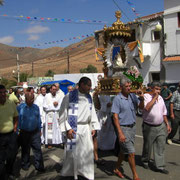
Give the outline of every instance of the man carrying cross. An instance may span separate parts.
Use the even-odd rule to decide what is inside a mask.
[[[61,173],[62,176],[74,176],[74,179],[78,179],[78,176],[82,176],[88,179],[94,180],[94,165],[93,144],[92,137],[95,133],[95,131],[100,129],[100,127],[96,114],[93,102],[89,92],[91,88],[91,80],[86,77],[82,77],[79,82],[79,88],[72,91],[65,96],[62,103],[60,111],[60,127],[61,131],[66,133],[67,138],[65,148],[65,156],[63,166]]]

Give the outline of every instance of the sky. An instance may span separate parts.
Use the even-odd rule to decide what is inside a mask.
[[[115,12],[120,9],[122,12],[122,16],[121,21],[125,23],[133,20],[140,16],[144,16],[163,11],[164,7],[164,0],[4,0],[4,5],[0,7],[0,43],[12,46],[21,47],[50,48],[48,47],[65,47],[71,44],[78,42],[84,38],[93,35],[94,31],[97,30],[103,29],[104,25],[111,26],[112,23],[116,21]]]

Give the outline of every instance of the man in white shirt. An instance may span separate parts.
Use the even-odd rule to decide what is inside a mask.
[[[42,126],[41,133],[41,143],[44,144],[45,138],[45,111],[43,109],[44,101],[46,94],[46,88],[47,87],[43,86],[41,87],[40,88],[40,94],[39,94],[34,102],[34,104],[38,105],[38,106],[40,110],[40,114]]]

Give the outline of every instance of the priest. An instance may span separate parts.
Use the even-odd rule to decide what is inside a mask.
[[[93,142],[92,138],[96,131],[100,129],[100,125],[97,117],[92,99],[89,93],[91,86],[91,80],[86,77],[82,77],[79,82],[79,89],[75,89],[69,93],[64,97],[60,111],[60,125],[61,131],[66,133],[65,155],[64,159],[63,166],[61,173],[62,176],[74,176],[74,179],[78,179],[78,176],[82,176],[85,178],[93,180],[94,178],[94,163],[93,146]]]
[[[63,143],[62,138],[62,134],[58,125],[59,114],[58,111],[60,110],[61,104],[63,98],[61,95],[61,97],[56,94],[57,90],[57,87],[54,85],[52,85],[50,89],[50,93],[46,94],[46,96],[44,100],[44,104],[43,108],[46,113],[45,122],[45,145],[49,147],[47,148],[51,148],[53,144],[54,145],[58,145]]]

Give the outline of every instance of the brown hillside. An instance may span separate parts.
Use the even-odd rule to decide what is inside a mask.
[[[59,49],[54,47],[42,50],[38,49],[30,48],[34,51],[33,55],[30,56],[26,55],[30,53],[30,51],[26,52],[24,51],[22,55],[21,53],[20,60],[22,59],[25,60],[25,57],[30,57],[28,58],[32,60],[26,61],[25,65],[22,61],[20,67],[20,72],[26,72],[30,74],[32,74],[32,66],[33,68],[34,76],[44,76],[46,72],[50,69],[56,73],[57,74],[64,74],[67,70],[67,62],[68,56],[66,51],[69,51],[70,73],[79,73],[81,68],[85,68],[88,66],[87,65],[91,64],[97,68],[98,72],[102,72],[102,66],[103,68],[102,62],[96,62],[95,57],[94,48],[95,50],[95,42],[94,38],[90,37],[89,37],[76,44],[73,44],[63,49],[63,48]],[[0,59],[0,62],[3,62],[4,64],[2,67],[0,64],[0,76],[7,77],[5,78],[10,78],[13,76],[12,71],[17,69],[17,67],[15,63],[10,64],[10,60],[6,62]],[[36,58],[41,56],[41,52],[43,54],[43,58]],[[16,61],[15,57],[12,61],[14,60],[16,63]],[[32,65],[32,61],[34,61],[33,66]],[[87,40],[91,40],[89,41],[87,43]],[[43,53],[44,50],[44,55]]]
[[[31,47],[26,48],[22,47],[14,47],[6,45],[0,43],[0,69],[16,65],[17,54],[19,55],[20,63],[22,64],[28,62],[36,61],[40,59],[45,58],[48,56],[50,56],[57,52],[58,52],[64,48],[58,47],[56,47],[45,49],[29,48]]]

